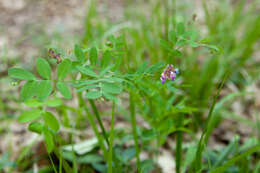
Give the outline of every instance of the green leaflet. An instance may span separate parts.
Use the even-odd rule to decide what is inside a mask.
[[[57,120],[53,114],[49,112],[46,112],[43,114],[43,118],[46,126],[47,126],[55,132],[57,132],[59,129],[60,128],[58,120]]]
[[[61,99],[59,98],[54,98],[46,100],[44,104],[47,106],[52,107],[57,107],[62,105],[63,104]]]
[[[122,87],[121,85],[117,83],[113,83],[103,82],[101,86],[102,90],[107,93],[118,94],[121,92],[122,92]]]
[[[51,79],[51,68],[49,64],[45,59],[41,58],[37,58],[36,64],[37,70],[37,71],[40,75],[42,77],[45,79]]]
[[[82,50],[79,45],[75,45],[74,49],[74,53],[76,57],[79,62],[84,62],[85,60],[85,56],[83,51]]]
[[[71,61],[67,59],[63,60],[58,66],[58,70],[57,75],[58,73],[58,79],[60,80],[64,80],[64,79],[70,71],[71,69]]]
[[[44,126],[42,126],[44,125],[38,122],[33,122],[29,124],[28,129],[33,132],[40,134],[41,134]]]
[[[113,101],[117,104],[118,104],[118,99],[113,95],[109,93],[103,92],[103,96],[108,100],[112,100]]]
[[[53,151],[55,145],[54,144],[52,133],[48,130],[49,129],[45,127],[44,129],[43,127],[43,133],[46,146],[47,152],[50,153]]]
[[[77,92],[81,92],[86,90],[89,89],[93,88],[97,88],[100,86],[98,85],[89,85],[85,86],[81,88],[77,89]]]
[[[67,99],[71,99],[72,97],[71,92],[69,88],[66,84],[67,83],[62,82],[58,82],[57,85],[57,87],[61,94]]]
[[[29,107],[38,107],[43,105],[43,102],[39,102],[39,101],[35,99],[32,99],[25,101],[24,104]]]
[[[35,96],[38,83],[35,81],[27,81],[21,90],[20,95],[22,101],[24,101],[30,99],[34,96]]]
[[[91,91],[87,93],[86,94],[85,96],[89,99],[96,99],[102,96],[102,95],[101,91]]]
[[[111,57],[112,57],[110,52],[111,51],[107,50],[103,53],[101,61],[101,65],[102,67],[106,67],[109,63],[111,61]]]
[[[24,69],[20,68],[10,68],[8,71],[8,75],[13,78],[24,80],[34,80],[35,78],[35,76],[30,72]]]
[[[42,101],[46,99],[50,95],[52,90],[52,86],[51,81],[47,80],[45,80],[41,81],[38,85],[37,90],[37,96],[39,101]]]
[[[93,70],[88,67],[78,66],[75,67],[82,73],[89,76],[94,77],[98,77],[98,76]]]
[[[185,33],[185,28],[184,23],[181,22],[177,24],[177,34],[180,35],[181,35]]]
[[[98,53],[96,48],[94,47],[93,46],[90,50],[89,56],[90,58],[91,65],[96,65],[97,63],[98,57]]]
[[[41,116],[42,111],[38,109],[34,109],[34,110],[27,111],[22,113],[18,118],[18,120],[21,124],[22,123],[33,121],[37,119]]]

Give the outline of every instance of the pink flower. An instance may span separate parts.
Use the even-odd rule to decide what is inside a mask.
[[[172,64],[169,65],[168,64],[161,75],[160,79],[163,85],[167,79],[173,81],[175,80],[176,76],[177,73],[178,75],[179,71],[177,68],[175,70]]]

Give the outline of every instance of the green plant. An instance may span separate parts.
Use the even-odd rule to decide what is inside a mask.
[[[48,153],[55,152],[55,155],[58,151],[56,146],[60,143],[58,139],[60,126],[71,126],[65,122],[68,117],[65,116],[63,122],[59,121],[53,112],[48,111],[49,107],[61,108],[65,114],[68,110],[72,110],[81,116],[83,109],[87,115],[87,117],[97,137],[100,146],[103,152],[104,159],[109,163],[111,172],[113,161],[116,165],[113,154],[113,126],[111,130],[110,139],[105,129],[98,109],[94,100],[111,100],[113,104],[118,103],[116,96],[122,92],[124,87],[127,91],[127,87],[133,83],[126,76],[141,78],[145,75],[149,75],[151,72],[144,74],[128,74],[122,75],[118,70],[122,51],[117,38],[111,37],[113,47],[106,48],[101,59],[98,58],[98,54],[102,52],[101,50],[97,51],[97,48],[93,47],[89,49],[82,49],[77,45],[75,45],[74,54],[70,55],[66,55],[54,48],[49,48],[50,61],[55,60],[57,61],[51,65],[57,64],[57,69],[56,74],[52,73],[51,66],[47,60],[43,58],[37,58],[36,63],[36,67],[39,77],[24,69],[20,68],[10,68],[8,71],[9,76],[16,79],[20,82],[22,80],[26,81],[21,90],[20,97],[26,106],[32,107],[32,109],[24,112],[18,117],[18,121],[22,123],[30,122],[28,129],[39,134],[42,134],[45,140],[46,148]],[[60,93],[64,99],[72,99],[72,94],[69,85],[76,89],[79,106],[77,109],[70,106],[65,106],[59,96]],[[101,129],[102,135],[100,135],[97,127],[87,104],[86,101],[87,99]],[[136,146],[138,162],[138,169],[140,169],[140,162],[138,154],[138,144],[136,130],[134,130],[134,137],[136,142]],[[135,118],[132,121],[133,129],[136,129]],[[55,172],[57,172],[50,155],[49,156]],[[89,54],[90,65],[87,61],[86,54]],[[114,105],[112,115],[114,120]],[[69,75],[71,79],[67,80]],[[106,146],[109,146],[109,152]]]

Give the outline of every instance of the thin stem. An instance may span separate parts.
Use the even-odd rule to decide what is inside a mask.
[[[176,173],[180,173],[181,172],[181,168],[182,154],[182,133],[184,133],[180,130],[177,131],[176,144]],[[181,128],[183,123],[183,115],[178,115],[177,126],[177,128]]]
[[[134,97],[132,92],[130,92],[130,111],[131,117],[132,131],[134,139],[136,153],[137,167],[137,171],[139,172],[141,171],[141,167],[139,155],[140,149],[139,151],[138,138],[136,124],[135,106],[134,101]]]
[[[109,139],[110,139],[109,143],[110,141],[109,146],[109,154],[108,165],[109,163],[108,173],[113,173],[113,148],[114,132],[114,120],[115,108],[115,104],[113,101],[112,110],[112,115],[111,126],[110,135]]]
[[[85,104],[81,94],[82,93],[78,94],[78,97],[80,105],[81,106],[84,108],[86,114],[90,124],[95,134],[98,139],[99,144],[103,152],[105,158],[107,161],[107,153],[106,148],[104,144],[103,139],[99,132],[95,122],[92,116],[89,112],[87,105]]]
[[[103,139],[99,132],[95,122],[92,116],[87,110],[86,113],[88,117],[90,123],[94,131],[96,136],[97,136],[101,149],[103,150],[104,156],[106,159],[107,161],[107,151],[105,146],[103,142]]]
[[[100,127],[102,131],[103,136],[105,139],[107,146],[109,146],[109,141],[107,135],[107,134],[104,127],[102,122],[98,111],[94,101],[93,100],[89,100],[90,103],[96,117],[98,121]],[[117,162],[116,160],[115,164],[116,168],[118,166]],[[108,157],[108,153],[106,151],[106,153]],[[114,150],[113,153],[114,155]]]
[[[58,144],[59,148],[58,146],[58,151],[59,155],[56,155],[57,158],[59,158],[59,173],[62,173],[62,164],[63,166],[62,161],[62,154],[61,141],[58,136],[57,140]],[[55,148],[54,149],[55,151]]]
[[[52,159],[51,155],[48,153],[49,158],[50,160],[55,173],[58,173]]]
[[[60,158],[62,162],[62,166],[66,173],[70,173],[74,171],[73,170],[70,166],[65,159],[62,158],[62,154],[59,150],[61,149],[55,148],[54,151],[53,151],[56,156],[56,157]],[[60,138],[58,137],[59,142],[60,140]]]
[[[59,173],[62,173],[62,151],[63,150],[59,149],[59,154],[60,152],[59,159]]]
[[[103,125],[101,119],[99,115],[99,113],[93,100],[89,100],[89,101],[91,104],[93,110],[99,123],[100,127],[102,130],[102,132],[104,137],[103,139],[99,132],[95,122],[92,116],[89,112],[87,105],[85,104],[81,94],[78,95],[80,102],[83,108],[84,108],[89,120],[92,127],[99,141],[99,144],[101,148],[103,151],[105,159],[108,160],[108,153],[103,141],[105,137],[105,139],[107,144],[107,146],[109,146],[109,142]],[[117,159],[115,159],[115,166],[118,167]],[[114,151],[113,150],[113,155],[115,155]],[[114,161],[114,158],[113,159]]]
[[[98,120],[99,125],[102,131],[102,133],[105,139],[108,146],[109,146],[109,141],[104,127],[102,122],[98,111],[94,101],[91,99],[89,99],[90,104],[95,115],[97,120]]]
[[[74,134],[75,126],[73,123],[72,128],[71,136],[72,146],[72,151],[73,159],[72,163],[73,167],[73,172],[76,173],[77,173],[77,164],[75,152],[74,147],[73,139],[74,135],[72,134]]]

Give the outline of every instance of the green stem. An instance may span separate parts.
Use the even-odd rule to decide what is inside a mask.
[[[53,169],[55,173],[58,173],[52,159],[51,155],[48,153],[49,158],[51,162]]]
[[[90,103],[96,117],[98,121],[100,127],[102,131],[103,136],[105,139],[107,146],[109,146],[109,141],[107,135],[107,134],[104,127],[102,122],[98,111],[94,101],[93,100],[89,100]],[[117,161],[115,158],[116,162],[115,160],[115,165],[117,168],[118,164]],[[115,154],[114,152],[113,150],[113,154]]]
[[[62,173],[62,164],[63,166],[62,161],[62,149],[59,149],[59,173]]]
[[[177,131],[176,142],[176,173],[180,173],[181,172],[181,168],[182,154],[182,133],[184,133],[180,130]],[[178,115],[177,126],[177,128],[181,128],[183,123],[183,115]]]
[[[107,151],[103,141],[103,139],[99,132],[95,122],[92,116],[89,112],[87,105],[85,104],[81,94],[78,94],[78,97],[80,105],[81,106],[84,108],[86,114],[90,124],[95,134],[98,139],[99,144],[103,152],[105,158],[107,161]]]
[[[73,170],[70,166],[65,159],[62,158],[62,155],[59,150],[61,149],[55,148],[54,151],[53,151],[57,158],[60,158],[62,162],[62,166],[66,173],[70,173],[74,171]],[[60,140],[59,137],[58,140]]]
[[[109,146],[109,154],[108,165],[109,163],[108,173],[113,173],[113,148],[114,132],[114,120],[115,108],[115,104],[113,101],[112,111],[112,115],[111,126],[110,135],[109,139],[110,139],[109,143],[110,141]]]
[[[71,129],[72,127],[72,132],[70,132],[71,139],[72,145],[72,151],[73,159],[72,163],[73,173],[77,173],[77,164],[75,152],[74,147],[73,137],[74,137],[73,133],[75,129],[75,125],[72,125]]]
[[[62,147],[60,137],[57,137],[58,148],[57,146],[57,148],[59,155],[56,155],[57,158],[59,158],[59,173],[62,173],[62,164],[63,166],[62,161],[62,150],[61,145]],[[55,151],[55,148],[54,149]],[[55,152],[54,153],[55,155]]]
[[[109,146],[109,141],[104,127],[102,122],[98,111],[94,101],[91,99],[89,99],[90,104],[95,115],[97,120],[98,120],[99,125],[102,131],[102,133],[105,139],[108,146]]]
[[[140,149],[139,151],[138,138],[136,124],[135,106],[134,101],[134,97],[132,92],[130,92],[130,111],[131,117],[132,131],[134,139],[136,153],[137,167],[137,171],[139,172],[141,171],[141,167],[139,155]]]

